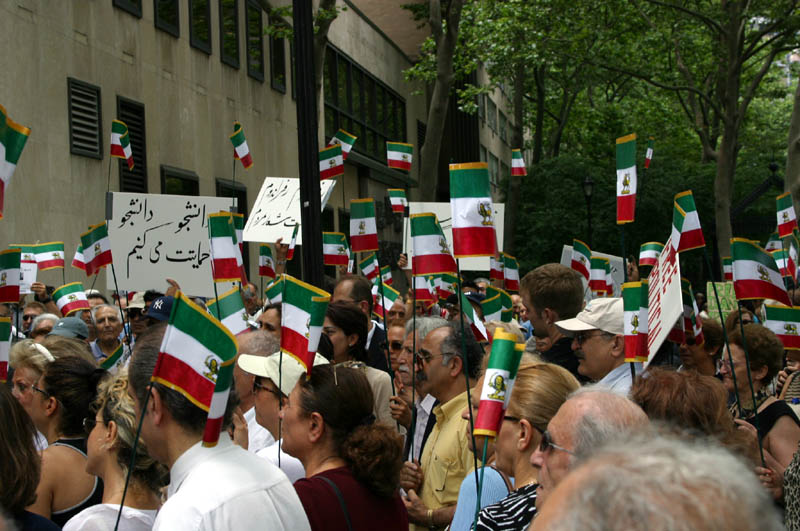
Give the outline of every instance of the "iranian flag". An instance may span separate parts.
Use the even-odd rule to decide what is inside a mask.
[[[641,282],[630,282],[622,284],[622,293],[624,313],[625,357],[625,362],[634,362],[647,361],[648,357],[647,341],[648,327],[648,284],[646,280]]]
[[[377,230],[375,216],[375,207],[373,198],[368,198],[364,199],[357,199],[351,200],[350,207],[350,234],[351,252],[377,251],[379,247],[378,242]]]
[[[387,189],[388,195],[393,213],[399,213],[403,214],[408,203],[405,190],[401,188],[400,189],[396,189]]]
[[[616,224],[622,224],[629,223],[634,221],[637,186],[636,161],[636,134],[631,134],[616,139],[617,209]]]
[[[179,291],[176,295],[151,381],[162,384],[183,395],[195,405],[208,413],[207,420],[203,435],[203,446],[215,446],[218,440],[233,378],[233,366],[238,347],[235,337],[217,320]]]
[[[253,164],[252,158],[243,130],[243,128],[240,122],[236,121],[234,124],[234,132],[229,136],[234,148],[234,159],[239,159],[245,169],[249,169]]]
[[[4,384],[7,382],[9,362],[9,356],[11,344],[12,328],[10,317],[0,317],[0,383]]]
[[[357,138],[357,137],[341,129],[339,129],[335,135],[331,139],[328,145],[329,147],[338,144],[341,146],[343,160],[346,160]]]
[[[371,253],[358,263],[361,272],[366,278],[370,280],[374,280],[378,275],[379,271],[379,267],[376,253]]]
[[[112,120],[110,147],[110,156],[127,160],[128,169],[131,170],[134,168],[134,162],[127,125],[123,122],[119,120]]]
[[[613,278],[611,272],[610,262],[608,260],[605,265],[606,292],[606,296],[613,297],[614,295],[614,285]]]
[[[496,438],[504,419],[504,414],[511,396],[522,355],[525,349],[524,344],[516,342],[516,336],[501,329],[496,329],[487,366],[485,372],[478,413],[474,422],[473,434]]]
[[[380,273],[382,282],[387,285],[392,285],[393,281],[391,269],[391,265],[387,265],[380,268]]]
[[[430,301],[432,303],[438,300],[431,292],[429,283],[426,277],[422,276],[413,276],[414,296],[417,301]],[[416,257],[412,258],[416,260]]]
[[[788,289],[790,286],[790,281],[792,281],[794,277],[793,273],[794,265],[790,263],[789,254],[783,250],[777,250],[770,252],[784,279],[784,284]]]
[[[608,290],[606,279],[606,267],[609,261],[607,258],[592,256],[590,263],[590,271],[589,288],[595,296],[606,295]]]
[[[318,346],[327,307],[330,300],[330,294],[322,290],[288,275],[284,275],[284,293],[282,303],[282,321],[281,350],[295,358],[306,370],[309,375]]]
[[[324,265],[333,266],[348,265],[349,257],[349,251],[345,233],[337,232],[322,232],[323,252],[323,259]]]
[[[782,342],[785,349],[796,350],[800,350],[800,307],[788,307],[782,306],[764,305],[765,311],[765,319],[764,326],[773,332]]]
[[[512,153],[511,176],[527,176],[525,161],[524,161],[522,153],[520,149],[512,149]]]
[[[672,233],[671,239],[677,252],[681,252],[706,246],[698,214],[692,192],[690,189],[676,195],[674,199],[674,207]]]
[[[384,282],[382,287],[380,281],[376,281],[373,285],[372,292],[374,304],[373,305],[373,315],[382,319],[385,319],[385,312],[388,312],[393,305],[398,299],[402,301],[402,299],[399,292],[388,285]]]
[[[259,245],[259,276],[274,279],[276,275],[275,270],[275,265],[273,256],[272,247],[270,244],[263,243]]]
[[[704,337],[702,331],[702,322],[699,316],[699,312],[690,282],[687,278],[681,278],[683,308],[684,328],[687,337],[693,337],[696,345],[701,346],[704,342]]]
[[[731,244],[734,289],[737,300],[760,299],[771,299],[791,307],[791,302],[785,289],[782,276],[772,256],[754,243],[748,240],[733,237]]]
[[[387,166],[389,167],[406,171],[410,171],[412,163],[413,149],[413,145],[411,144],[396,142],[386,142],[387,148]]]
[[[217,318],[233,335],[238,335],[243,332],[249,330],[248,322],[249,316],[245,308],[239,287],[235,287],[211,300],[207,303],[207,307],[212,316]]]
[[[235,281],[239,282],[243,281],[242,274],[242,258],[239,246],[236,241],[235,230],[231,212],[221,212],[208,214],[208,223],[212,263],[212,274],[214,282]]]
[[[571,268],[583,276],[588,282],[590,277],[591,250],[587,244],[582,241],[577,239],[573,239],[573,246],[571,260]]]
[[[0,106],[0,220],[3,216],[3,209],[5,190],[7,189],[30,133],[30,129],[15,122],[10,119],[6,110],[1,104]]]
[[[778,234],[780,238],[791,236],[794,229],[798,227],[791,194],[788,192],[778,196],[776,200],[777,220]]]
[[[59,268],[63,269],[65,264],[64,253],[64,242],[50,242],[34,245],[33,250],[39,270],[46,270]]]
[[[450,252],[448,244],[436,215],[432,213],[423,213],[410,215],[410,229],[414,259],[414,266],[413,274],[425,276],[433,274],[453,273],[457,271],[456,263]]]
[[[267,300],[270,304],[276,304],[282,302],[284,285],[283,274],[274,280],[271,284],[269,284],[265,290],[265,296]]]
[[[654,137],[650,136],[648,139],[647,147],[645,157],[645,163],[644,165],[645,169],[649,169],[650,164],[652,160],[653,155]]]
[[[722,257],[724,277],[724,281],[733,281],[732,257]]]
[[[123,357],[125,352],[124,343],[120,342],[116,349],[115,349],[110,356],[105,357],[98,361],[100,368],[110,371],[117,372],[124,361]]]
[[[343,160],[344,161],[342,146],[339,144],[335,144],[319,151],[319,160],[320,180],[324,180],[344,174]]]
[[[770,234],[770,235],[765,245],[765,250],[769,251],[782,250],[783,246],[782,240],[779,236],[777,231]]]
[[[466,295],[462,293],[460,296],[461,310],[467,322],[468,322],[475,337],[479,342],[484,341],[490,341],[491,338],[485,327],[484,323],[479,317]]]
[[[87,276],[97,273],[102,268],[112,263],[112,257],[110,241],[106,222],[90,226],[89,230],[80,235],[85,264],[85,269]]]
[[[74,282],[62,286],[58,288],[53,292],[52,297],[63,316],[68,316],[77,311],[82,310],[89,310],[90,306],[85,293],[84,288],[81,282]]]
[[[73,267],[81,270],[85,272],[86,268],[85,259],[84,260],[83,250],[82,246],[79,244],[74,255],[71,265]]]
[[[500,293],[501,290],[488,286],[486,290],[486,298],[481,302],[481,306],[483,313],[485,322],[496,321],[501,321],[504,307],[503,306],[503,300]]]
[[[497,257],[495,256],[490,257],[490,280],[499,280],[504,282],[504,269],[503,265],[502,256]]]
[[[288,261],[293,259],[296,245],[297,237],[299,230],[299,224],[296,224],[294,227],[288,248],[286,258],[287,262]]]
[[[438,276],[437,289],[437,297],[441,300],[445,300],[450,296],[458,292],[458,277],[454,274],[447,273]]]
[[[659,256],[664,247],[664,244],[657,242],[646,242],[640,246],[639,261],[639,266],[655,266]]]
[[[451,197],[453,254],[455,258],[486,256],[495,256],[496,250],[493,217],[493,209],[490,190],[488,166],[484,161],[479,163],[450,164],[450,191]]]
[[[519,281],[520,281],[518,264],[516,258],[506,253],[502,253],[502,256],[504,264],[504,289],[508,291],[519,292]]]
[[[499,292],[500,294],[502,309],[500,319],[501,322],[511,322],[513,319],[514,310],[513,306],[513,302],[510,294],[504,290],[487,286],[487,294],[489,293],[489,289],[495,290]]]

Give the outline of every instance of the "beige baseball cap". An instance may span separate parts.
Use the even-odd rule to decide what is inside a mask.
[[[619,298],[600,298],[591,300],[575,318],[558,321],[555,324],[564,334],[571,337],[578,332],[594,330],[599,330],[616,335],[624,335],[624,313],[623,300]]]
[[[300,378],[305,376],[306,370],[295,358],[288,354],[278,352],[266,357],[241,353],[237,362],[240,368],[246,372],[272,380],[276,387],[280,386],[281,393],[288,396]],[[315,354],[313,366],[328,364],[328,360],[319,354]],[[278,370],[282,366],[282,371]]]

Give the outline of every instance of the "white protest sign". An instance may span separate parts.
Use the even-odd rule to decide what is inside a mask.
[[[31,288],[32,283],[37,282],[38,266],[35,256],[32,250],[32,245],[18,244],[9,244],[8,249],[17,248],[21,249],[20,262],[20,294],[28,294],[32,293]]]
[[[139,291],[149,289],[166,289],[166,278],[175,279],[180,285],[183,292],[193,296],[214,297],[214,287],[212,279],[210,247],[207,220],[208,214],[231,209],[231,198],[227,198],[150,194],[120,193],[114,192],[112,218],[107,222],[114,265],[119,288],[123,291]],[[218,283],[217,289],[220,293],[230,289],[234,283]],[[107,273],[107,287],[114,290],[113,275]]]
[[[450,203],[422,202],[409,202],[409,213],[414,214],[430,212],[436,214],[449,246],[452,252],[452,212]],[[486,257],[460,258],[460,269],[468,271],[490,271],[490,258]],[[497,244],[502,251],[503,248],[504,208],[504,203],[493,203],[493,218],[497,236]],[[411,258],[413,247],[409,226],[404,229],[405,236],[404,251]],[[409,260],[408,269],[412,265]],[[403,223],[409,223],[407,219]]]
[[[613,289],[612,297],[621,297],[621,287],[624,281],[624,267],[622,258],[618,256],[592,251],[592,256],[608,258],[611,270]],[[572,246],[568,245],[563,245],[560,263],[567,267],[571,267],[572,254],[573,250]],[[584,285],[585,297],[587,301],[592,299],[592,292],[586,289],[587,283],[584,277],[580,276]]]
[[[286,245],[290,242],[294,226],[301,223],[300,180],[296,178],[266,177],[244,228],[243,241],[271,243],[281,237]],[[320,181],[321,203],[321,210],[323,210],[337,181],[331,179]],[[296,245],[302,245],[302,231],[298,231]]]
[[[643,366],[647,366],[669,334],[675,323],[683,314],[683,308],[680,267],[678,257],[670,238],[667,242],[648,278],[648,335],[647,342],[648,362]]]

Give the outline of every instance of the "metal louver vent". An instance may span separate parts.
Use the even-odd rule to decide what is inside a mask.
[[[117,117],[127,125],[134,162],[133,170],[128,169],[127,163],[120,159],[119,167],[120,183],[120,191],[124,192],[147,193],[148,189],[147,180],[145,109],[143,104],[120,97],[117,97]]]
[[[103,157],[102,127],[102,118],[100,100],[100,88],[72,78],[68,78],[68,104],[70,143],[70,150],[72,154],[100,159]]]

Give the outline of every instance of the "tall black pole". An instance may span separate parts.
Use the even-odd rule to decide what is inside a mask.
[[[588,235],[587,242],[591,250],[592,244],[592,235],[591,212],[591,196],[587,195],[586,197],[587,213],[587,229]]]
[[[323,275],[322,240],[320,221],[320,182],[318,161],[317,118],[317,105],[315,87],[315,76],[313,50],[313,33],[312,2],[305,0],[293,1],[294,46],[296,55],[296,76],[297,82],[296,101],[298,132],[298,147],[301,212],[303,280],[320,288],[323,288]]]

